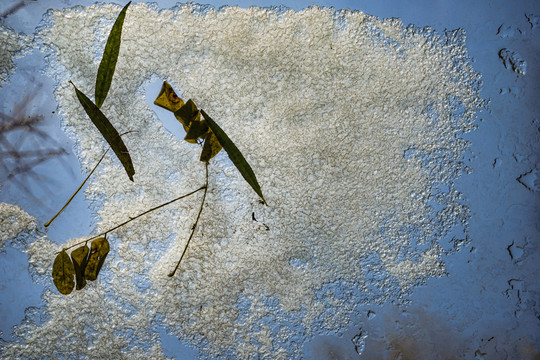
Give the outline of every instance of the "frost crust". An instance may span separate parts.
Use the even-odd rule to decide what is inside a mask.
[[[0,23],[0,87],[7,81],[10,73],[13,69],[15,65],[14,60],[18,57],[22,56],[22,51],[28,48],[30,41],[29,37],[15,33],[13,30]]]
[[[0,251],[8,241],[12,241],[19,237],[29,237],[36,229],[36,219],[30,215],[18,206],[1,202],[0,205]]]
[[[6,355],[35,357],[64,355],[96,358],[104,348],[115,358],[126,358],[135,353],[162,357],[156,338],[154,320],[159,320],[171,333],[198,346],[204,356],[219,357],[291,359],[300,357],[303,342],[316,334],[339,332],[347,323],[356,304],[406,300],[407,291],[427,278],[444,274],[442,240],[456,225],[466,230],[468,210],[452,184],[466,169],[459,159],[469,145],[460,135],[471,130],[475,113],[482,104],[478,94],[478,74],[471,68],[462,31],[439,34],[429,29],[406,27],[398,20],[382,20],[363,13],[312,7],[299,12],[273,9],[227,7],[219,10],[189,4],[165,11],[140,3],[130,6],[124,24],[123,41],[111,90],[102,109],[119,132],[137,130],[137,135],[124,137],[136,169],[135,183],[129,181],[117,160],[109,156],[85,192],[98,216],[97,231],[103,231],[147,209],[195,189],[204,183],[204,165],[198,161],[199,152],[167,131],[144,96],[152,100],[157,94],[143,94],[148,82],[168,80],[184,99],[191,98],[218,122],[240,148],[257,175],[269,206],[263,206],[223,152],[212,160],[207,205],[178,276],[167,278],[183,248],[198,209],[199,198],[190,198],[131,223],[110,236],[111,250],[99,281],[71,297],[48,293],[44,323],[23,325],[25,341],[5,346]],[[40,34],[46,52],[50,52],[48,71],[57,81],[57,98],[67,132],[76,137],[82,166],[93,166],[107,146],[78,103],[68,79],[90,95],[109,28],[121,7],[105,4],[49,12]]]

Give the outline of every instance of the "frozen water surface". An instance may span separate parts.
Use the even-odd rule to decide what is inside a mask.
[[[135,166],[135,182],[130,182],[116,158],[107,157],[78,200],[46,232],[43,225],[100,157],[107,146],[78,103],[69,80],[87,94],[93,94],[96,73],[109,30],[121,7],[114,4],[63,1],[56,4],[11,1],[1,5],[3,47],[0,60],[2,111],[5,117],[40,115],[54,148],[72,148],[75,155],[56,154],[42,167],[10,177],[15,164],[4,155],[1,202],[2,272],[9,269],[11,251],[27,253],[32,281],[27,277],[2,277],[2,298],[23,297],[15,288],[41,286],[42,300],[29,305],[25,314],[18,307],[2,327],[2,358],[132,358],[331,359],[536,358],[539,354],[539,287],[533,275],[538,271],[538,119],[534,111],[538,88],[537,20],[538,5],[522,2],[509,9],[486,2],[450,9],[418,1],[419,13],[397,1],[391,5],[355,4],[319,3],[333,8],[291,3],[292,8],[232,7],[217,8],[195,4],[132,3],[125,19],[120,55],[112,86],[102,110],[120,132],[137,131],[124,137]],[[55,252],[204,184],[204,170],[197,148],[181,140],[184,132],[168,113],[151,104],[163,80],[168,80],[183,99],[191,98],[223,127],[254,168],[269,206],[262,205],[223,151],[210,162],[210,187],[198,229],[176,277],[168,278],[186,242],[199,207],[200,193],[137,220],[110,234],[111,250],[98,281],[65,297],[52,286],[50,273]],[[499,57],[503,49],[513,49],[528,71],[508,71]],[[25,152],[36,143],[20,141],[21,135],[6,134],[0,145]],[[24,82],[43,83],[28,96]],[[484,14],[472,19],[473,10]]]

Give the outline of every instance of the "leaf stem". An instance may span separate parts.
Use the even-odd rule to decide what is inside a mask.
[[[91,171],[80,185],[71,196],[64,205],[48,222],[43,225],[46,227],[48,227],[64,210],[70,203],[76,195],[81,189],[100,164],[103,159],[110,149],[110,146],[103,154],[97,163]]]
[[[167,202],[145,211],[142,213],[134,217],[130,217],[130,219],[103,232],[99,234],[65,248],[62,250],[67,250],[71,248],[79,245],[83,243],[87,243],[89,241],[100,237],[105,236],[109,233],[129,223],[134,220],[151,212],[159,209],[172,203],[187,197],[191,195],[204,189],[206,194],[207,185],[205,185],[187,194],[185,194]]]
[[[200,209],[198,214],[194,225],[193,225],[191,233],[186,244],[179,260],[175,268],[172,272],[167,275],[172,278],[175,274],[186,252],[191,240],[193,237],[200,218],[205,202],[205,200],[208,188],[208,167],[209,163],[205,161],[206,169],[206,176],[203,196]]]

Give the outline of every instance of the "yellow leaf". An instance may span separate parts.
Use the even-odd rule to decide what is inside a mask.
[[[98,238],[92,242],[91,247],[90,253],[86,267],[84,273],[84,277],[88,280],[92,281],[96,280],[100,270],[110,249],[108,241],[104,238]]]
[[[222,146],[212,131],[210,131],[208,135],[206,137],[203,147],[200,159],[200,161],[207,162],[221,151],[222,147]]]
[[[209,130],[208,126],[204,120],[202,121],[192,121],[190,125],[184,140],[191,143],[196,143],[199,138],[203,139],[206,137]]]
[[[201,114],[194,103],[190,98],[181,108],[174,112],[176,119],[183,124],[186,131],[187,132],[191,122],[196,121],[200,121]]]
[[[179,97],[177,95],[174,91],[169,83],[165,81],[162,86],[162,87],[158,96],[154,102],[154,104],[164,108],[170,111],[174,112],[180,109],[184,105],[184,101]]]
[[[64,249],[56,257],[53,264],[52,275],[54,284],[60,293],[64,295],[67,295],[71,293],[74,287],[75,283],[73,278],[75,274],[75,270],[70,258]]]
[[[76,289],[80,290],[86,286],[86,280],[84,276],[85,269],[88,261],[88,257],[89,249],[86,244],[72,251],[71,256],[73,263],[75,271],[76,285]]]

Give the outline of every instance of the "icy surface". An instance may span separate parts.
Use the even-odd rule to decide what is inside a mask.
[[[30,40],[27,36],[17,34],[11,29],[0,23],[0,86],[9,79],[8,77],[14,66],[14,60],[21,55],[21,51],[25,49]]]
[[[500,50],[499,54],[499,58],[500,58],[505,67],[510,69],[517,73],[525,75],[526,73],[527,65],[526,61],[516,52],[505,48]]]
[[[35,219],[18,206],[5,203],[0,203],[0,251],[7,241],[15,240],[18,237],[28,237],[36,228],[36,223]]]
[[[110,234],[111,250],[99,280],[67,297],[48,291],[42,321],[26,321],[17,331],[20,340],[3,348],[4,357],[52,357],[67,356],[125,358],[162,358],[155,322],[164,323],[173,335],[192,341],[209,357],[253,358],[255,354],[274,359],[298,358],[304,342],[316,335],[338,333],[358,303],[406,302],[409,289],[431,276],[440,276],[445,270],[441,255],[458,249],[443,249],[438,243],[458,224],[466,233],[468,213],[453,182],[467,168],[458,160],[469,144],[459,136],[471,129],[475,113],[482,104],[478,96],[478,75],[471,69],[461,30],[440,34],[428,29],[405,27],[399,20],[381,20],[362,13],[312,7],[302,11],[226,8],[219,11],[192,4],[159,11],[151,5],[133,4],[126,15],[120,56],[111,90],[102,109],[119,131],[137,130],[136,136],[124,136],[136,169],[135,182],[130,182],[116,158],[107,158],[85,192],[97,214],[97,231],[103,231],[147,209],[195,189],[204,183],[204,165],[198,161],[199,150],[168,132],[146,99],[157,96],[143,91],[151,81],[169,81],[184,100],[191,98],[218,122],[239,147],[256,172],[269,206],[262,206],[223,151],[210,165],[210,189],[197,233],[176,277],[167,277],[183,249],[198,209],[200,194],[144,217]],[[82,166],[91,167],[107,146],[78,103],[68,79],[87,94],[93,94],[95,77],[107,35],[120,6],[95,5],[49,12],[40,31],[44,51],[51,54],[47,70],[58,83],[56,94],[66,131],[76,139]],[[44,237],[29,246],[30,261],[37,276],[48,277],[57,245]]]
[[[515,37],[523,34],[523,32],[521,29],[514,25],[510,25],[502,24],[499,28],[497,32],[497,36],[498,35],[502,38],[513,38]]]
[[[540,191],[540,180],[539,169],[535,168],[521,175],[520,176],[520,177],[516,179],[529,190],[532,191]]]

